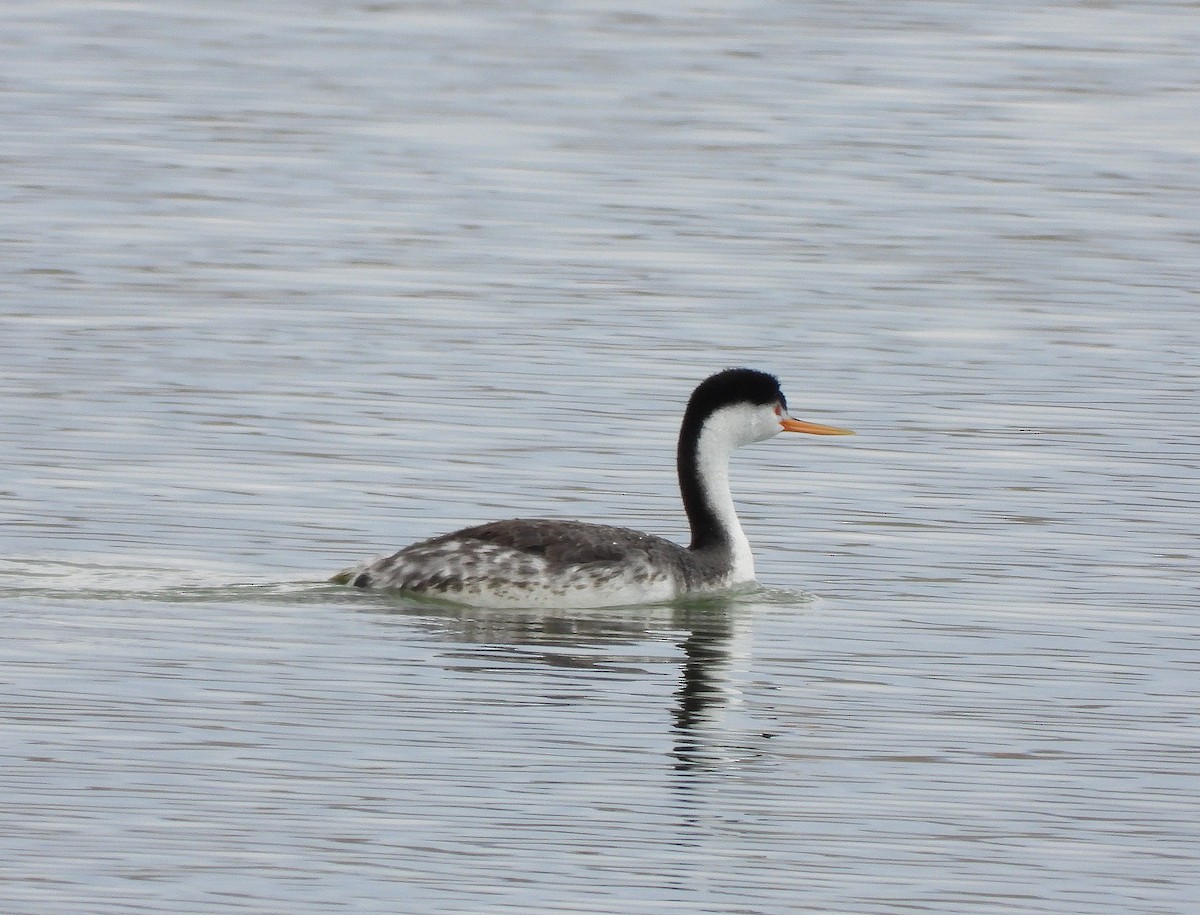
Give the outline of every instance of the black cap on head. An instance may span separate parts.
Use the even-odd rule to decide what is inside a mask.
[[[739,403],[749,403],[757,405],[764,405],[776,402],[786,403],[777,378],[771,374],[747,368],[732,368],[714,374],[699,384],[690,398],[685,416],[704,417],[721,408]]]

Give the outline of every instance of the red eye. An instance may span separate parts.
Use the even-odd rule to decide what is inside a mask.
[[[776,404],[774,410],[775,416],[782,416],[783,412],[781,405]]]

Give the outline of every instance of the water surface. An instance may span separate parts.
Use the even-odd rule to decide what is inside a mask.
[[[0,278],[0,490],[3,494],[0,898],[5,912],[897,912],[1180,913],[1199,895],[1196,398],[1200,27],[1190,4],[742,3],[730,6],[256,5],[157,2],[102,6],[66,2],[15,9],[0,28],[5,195]],[[855,439],[771,441],[739,452],[732,475],[764,589],[728,600],[610,611],[488,612],[419,606],[326,584],[345,564],[463,524],[515,515],[580,517],[686,538],[673,481],[673,441],[682,403],[699,378],[734,363],[776,371],[798,416],[856,429]]]

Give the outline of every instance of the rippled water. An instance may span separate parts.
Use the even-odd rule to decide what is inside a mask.
[[[18,5],[0,26],[4,218],[0,227],[0,482],[4,511],[0,588],[0,902],[5,913],[213,911],[945,912],[1182,913],[1200,896],[1200,657],[1197,653],[1197,419],[1200,21],[1189,3],[752,2],[722,5],[205,4]],[[768,442],[739,452],[733,474],[764,589],[732,599],[665,608],[535,613],[430,609],[325,584],[340,566],[460,524],[526,513],[612,521],[683,539],[671,458],[679,408],[698,378],[732,363],[779,373],[797,416],[856,428],[855,439]]]

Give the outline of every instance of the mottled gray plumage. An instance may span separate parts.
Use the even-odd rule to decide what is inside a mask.
[[[623,527],[550,519],[515,519],[488,523],[415,543],[392,555],[338,576],[342,582],[360,587],[405,591],[456,600],[479,597],[486,588],[519,595],[547,589],[557,598],[572,597],[576,591],[623,593],[631,588],[688,593],[722,580],[730,571],[729,558],[718,551],[691,551],[669,540]]]

